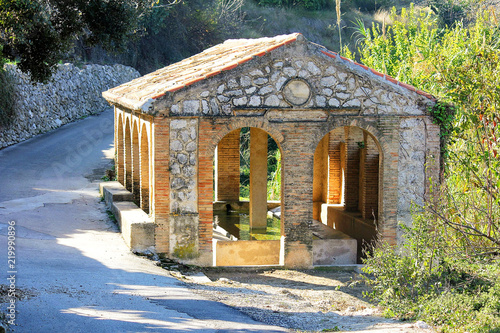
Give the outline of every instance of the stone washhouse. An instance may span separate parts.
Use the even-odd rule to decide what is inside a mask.
[[[439,171],[439,127],[433,123],[428,111],[436,102],[432,96],[308,41],[299,33],[270,38],[229,40],[201,53],[104,92],[103,96],[115,109],[115,139],[117,182],[102,183],[101,188],[106,202],[117,218],[125,241],[135,251],[153,250],[167,257],[202,266],[239,266],[282,265],[292,268],[306,268],[319,265],[354,264],[360,260],[362,246],[378,238],[393,244],[399,243],[398,222],[411,223],[410,205],[424,201],[432,178],[437,179]],[[267,200],[268,154],[272,145],[280,151],[281,193],[278,201]],[[243,134],[250,137],[248,147],[250,157],[249,200],[240,199],[240,169]],[[268,217],[271,209],[279,219]]]

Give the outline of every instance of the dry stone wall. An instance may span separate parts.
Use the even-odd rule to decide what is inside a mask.
[[[38,134],[46,132],[83,117],[101,112],[110,106],[101,95],[103,91],[131,80],[140,76],[138,72],[133,68],[121,65],[108,66],[94,65],[86,65],[80,68],[72,64],[61,64],[49,82],[44,84],[30,82],[29,76],[22,72],[14,65],[5,65],[5,69],[12,79],[15,88],[15,118],[9,128],[0,128],[0,149],[28,139]]]

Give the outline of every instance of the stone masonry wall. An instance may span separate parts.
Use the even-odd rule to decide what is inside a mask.
[[[198,120],[194,119],[172,119],[170,123],[170,225],[171,229],[170,236],[170,253],[174,253],[178,258],[185,259],[194,259],[198,254],[198,189],[197,184]]]
[[[306,80],[311,86],[311,98],[299,109],[343,109],[362,110],[361,114],[366,116],[403,115],[425,115],[426,104],[431,102],[423,96],[399,86],[393,85],[373,74],[355,72],[348,66],[356,66],[351,64],[335,61],[327,57],[309,56],[294,57],[301,50],[288,50],[284,48],[273,51],[275,56],[267,61],[267,57],[262,57],[260,64],[246,63],[235,69],[204,81],[200,84],[165,96],[154,108],[162,114],[163,109],[170,109],[170,116],[232,116],[235,109],[287,108],[291,107],[283,98],[282,89],[289,80],[296,78]]]
[[[10,75],[15,86],[15,118],[9,128],[0,128],[0,149],[28,139],[34,136],[51,130],[88,115],[98,113],[110,106],[101,96],[101,92],[129,81],[139,76],[138,72],[133,68],[121,65],[108,66],[94,65],[87,65],[80,68],[71,64],[64,64],[59,66],[51,79],[47,84],[31,83],[28,75],[23,73],[14,65],[5,65],[6,72]]]

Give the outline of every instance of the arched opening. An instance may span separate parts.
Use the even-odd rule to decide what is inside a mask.
[[[116,160],[115,160],[117,176],[117,180],[123,185],[125,184],[124,169],[124,160],[125,154],[124,146],[124,142],[123,121],[121,113],[118,117],[117,126],[116,150]]]
[[[265,265],[278,265],[282,262],[280,250],[282,232],[281,209],[281,149],[274,139],[264,130],[252,127],[245,127],[231,132],[222,138],[215,149],[214,160],[214,201],[213,205],[214,223],[213,237],[215,245],[215,265],[220,266]]]
[[[140,201],[141,207],[145,212],[149,214],[150,200],[150,167],[149,146],[149,142],[146,124],[143,124],[141,131],[140,150],[140,159],[141,163],[140,170],[141,170],[140,175]]]
[[[139,140],[138,121],[134,121],[133,125],[132,138],[132,183],[133,185],[132,192],[134,196],[134,202],[140,207],[140,177],[141,179],[140,161]]]
[[[127,118],[125,124],[124,148],[125,153],[124,164],[125,164],[124,169],[124,178],[125,186],[128,191],[132,191],[132,144],[131,135],[130,130],[131,132],[130,118]]]
[[[379,199],[379,183],[381,159],[381,150],[375,137],[365,130],[358,127],[348,126],[333,130],[323,137],[316,148],[314,158],[313,201],[314,233],[317,239],[325,240],[322,245],[315,246],[313,240],[313,251],[315,264],[339,264],[346,260],[360,262],[363,252],[363,246],[371,243],[375,238],[378,225]],[[334,249],[340,245],[344,250],[348,249],[350,254],[349,258],[338,256]]]

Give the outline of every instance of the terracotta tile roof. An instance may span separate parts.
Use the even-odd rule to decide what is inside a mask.
[[[102,93],[103,97],[110,103],[121,105],[130,109],[146,111],[156,98],[163,96],[167,92],[172,92],[226,71],[230,70],[256,57],[262,56],[273,50],[296,41],[301,34],[295,32],[294,34],[254,39],[240,39],[228,40],[221,44],[212,47],[200,53],[119,86]],[[322,53],[332,58],[340,57],[341,60],[346,61],[374,74],[394,84],[415,92],[431,99],[434,97],[411,86],[398,81],[387,75],[378,72],[341,56],[336,53],[323,48]]]
[[[172,92],[207,78],[232,69],[258,56],[262,56],[277,48],[295,41],[300,34],[295,33],[290,35],[283,35],[270,38],[228,40],[221,44],[212,47],[200,53],[114,88],[103,93],[103,97],[110,102],[123,105],[135,110],[146,110],[153,100],[163,95],[167,92]]]

